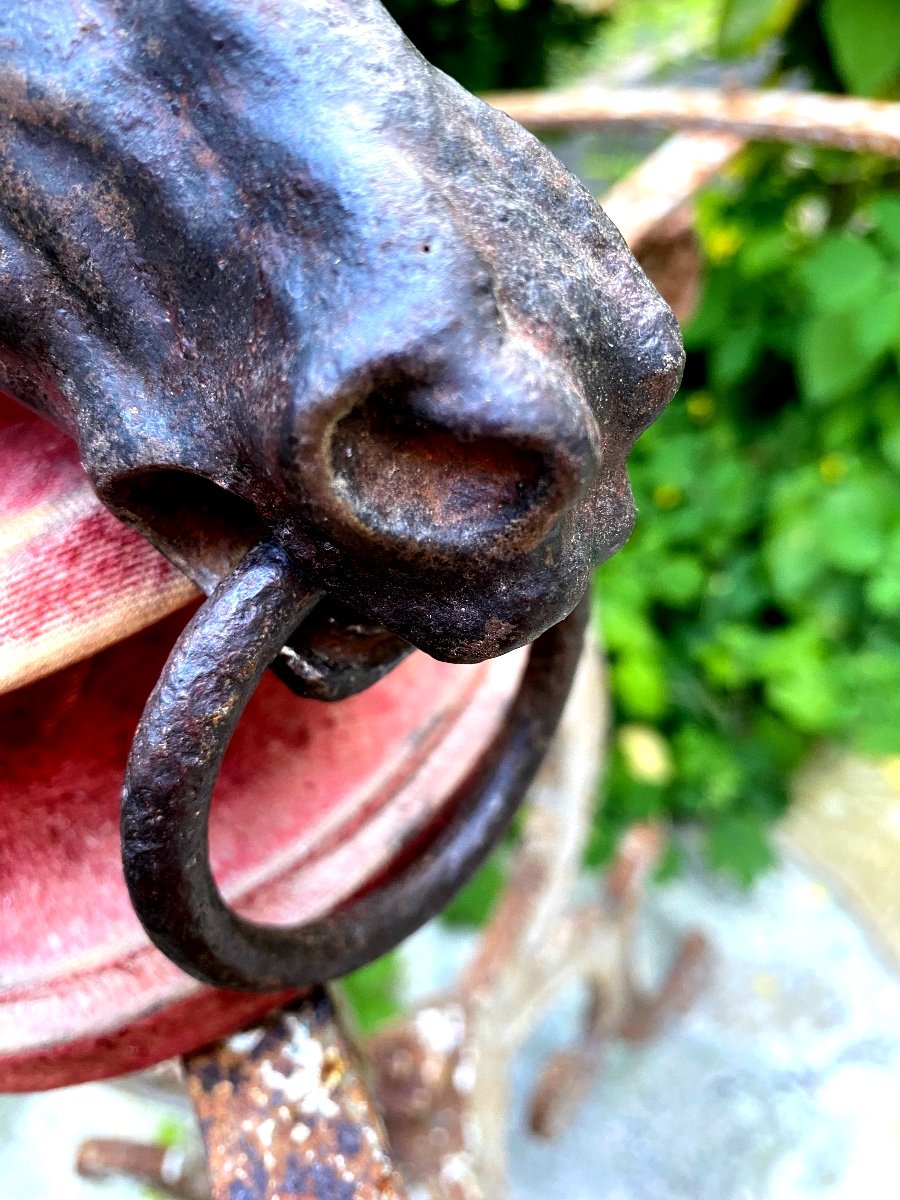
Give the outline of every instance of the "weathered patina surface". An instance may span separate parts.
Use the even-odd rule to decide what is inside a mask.
[[[631,441],[670,399],[683,359],[676,324],[593,199],[533,137],[428,66],[375,0],[22,0],[0,14],[0,386],[75,433],[95,488],[114,511],[138,526],[208,591],[269,530],[315,588],[439,658],[471,662],[523,644],[565,616],[585,589],[591,566],[625,541],[633,518],[624,460]]]
[[[341,973],[386,950],[444,904],[503,833],[546,747],[573,671],[584,614],[572,616],[594,565],[626,540],[634,514],[624,466],[630,443],[671,398],[683,355],[675,320],[594,200],[532,136],[427,65],[375,0],[26,0],[0,16],[0,387],[74,434],[97,494],[212,595],[176,646],[137,730],[121,807],[125,875],[136,911],[152,940],[180,965],[205,982],[254,990],[303,985]],[[249,924],[225,906],[209,869],[207,818],[215,778],[237,719],[270,660],[298,693],[336,700],[373,683],[414,646],[449,662],[476,662],[541,638],[495,747],[448,802],[438,832],[389,880],[349,906],[293,931]]]

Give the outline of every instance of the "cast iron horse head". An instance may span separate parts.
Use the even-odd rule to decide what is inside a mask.
[[[298,624],[282,667],[300,692],[335,698],[369,682],[414,645],[446,661],[474,662],[525,644],[563,620],[584,594],[592,567],[624,543],[634,518],[624,461],[632,441],[668,402],[678,382],[683,356],[676,323],[599,207],[548,151],[508,118],[477,101],[424,61],[375,0],[19,0],[0,16],[0,387],[74,434],[95,489],[112,511],[136,527],[209,593],[228,576],[217,619],[235,624],[234,688],[247,688],[256,668],[240,667],[239,627],[250,609],[269,614],[254,636],[271,655]],[[148,852],[149,826],[130,827],[127,800],[173,774],[144,718],[142,761],[126,792],[126,866]],[[168,692],[204,693],[194,669],[199,633],[168,675]],[[273,972],[218,974],[195,960],[185,965],[218,982],[274,983]],[[209,688],[209,710],[225,728],[241,705],[223,699],[221,679]],[[169,791],[195,785],[176,771]],[[174,952],[143,910],[152,937]],[[157,899],[173,883],[155,882]]]

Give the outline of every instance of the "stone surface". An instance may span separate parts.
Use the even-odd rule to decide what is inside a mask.
[[[791,808],[780,832],[786,847],[828,880],[868,926],[894,963],[900,968],[900,755],[877,764],[825,746],[812,758],[795,781]]]
[[[900,1158],[900,984],[875,954],[860,926],[834,902],[825,887],[790,864],[766,878],[747,899],[695,876],[660,893],[654,906],[655,952],[674,929],[699,924],[712,940],[718,956],[713,987],[698,1007],[654,1044],[636,1048],[615,1046],[577,1126],[551,1151],[517,1135],[513,1153],[517,1198],[549,1196],[564,1170],[568,1200],[884,1200],[895,1197]],[[536,1040],[548,1050],[559,1035],[550,1021]],[[519,1093],[533,1068],[528,1060],[519,1065]]]

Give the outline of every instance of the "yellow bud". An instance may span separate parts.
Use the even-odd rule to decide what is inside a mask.
[[[838,453],[833,452],[824,456],[819,463],[819,471],[823,480],[828,483],[835,483],[840,481],[847,475],[848,467],[846,459]]]
[[[668,511],[678,508],[683,502],[683,490],[674,485],[662,484],[656,487],[653,492],[653,502],[657,508]]]
[[[723,262],[733,257],[741,247],[743,240],[741,233],[736,227],[718,227],[711,232],[707,240],[707,252],[710,259],[714,262]]]
[[[672,758],[667,741],[657,730],[645,725],[631,724],[621,728],[616,739],[631,774],[637,779],[657,785],[662,786],[670,782],[673,772]]]
[[[707,393],[695,393],[686,400],[686,408],[690,417],[698,423],[707,423],[714,415],[716,406],[714,398]]]

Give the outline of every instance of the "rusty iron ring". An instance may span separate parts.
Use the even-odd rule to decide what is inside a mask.
[[[298,987],[338,977],[387,952],[440,910],[489,854],[507,828],[544,753],[560,716],[579,656],[587,615],[587,601],[533,644],[523,679],[500,730],[484,755],[448,800],[449,821],[420,854],[388,879],[330,914],[295,927],[254,924],[228,908],[214,881],[209,858],[208,821],[213,788],[232,733],[262,674],[319,595],[300,580],[286,552],[274,542],[258,545],[220,586],[182,633],[145,708],[128,761],[121,816],[124,873],[134,909],[152,942],[184,971],[207,984],[259,992]]]

